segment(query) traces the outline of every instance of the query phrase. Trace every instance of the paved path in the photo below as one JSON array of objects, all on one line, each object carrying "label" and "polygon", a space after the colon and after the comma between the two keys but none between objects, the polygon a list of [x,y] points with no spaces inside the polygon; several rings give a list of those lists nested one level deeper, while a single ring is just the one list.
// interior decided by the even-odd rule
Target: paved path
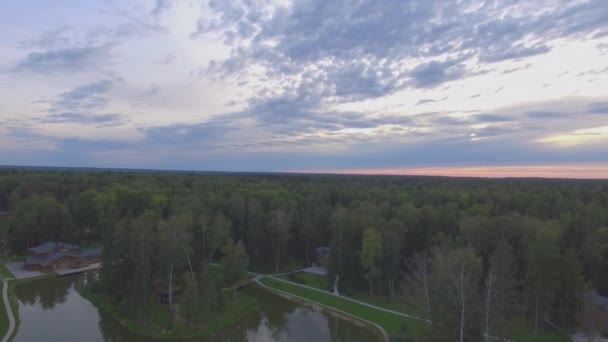
[{"label": "paved path", "polygon": [[[303,301],[309,302],[340,313],[367,323],[379,329],[383,336],[386,342],[388,342],[389,338],[387,332],[382,327],[375,323],[345,312],[335,308],[300,296],[264,285],[261,280],[266,277],[297,286],[322,293],[337,296],[341,298],[364,306],[403,317],[417,320],[432,324],[431,320],[416,316],[384,308],[344,296],[309,286],[286,280],[277,277],[287,274],[305,271],[302,269],[283,273],[271,274],[262,274],[249,271],[247,273],[254,275],[254,278],[250,279],[249,282],[255,282],[264,288],[297,298]],[[487,336],[491,339],[507,342],[513,342],[512,340],[491,336]],[[222,265],[214,263],[210,263],[221,267]]]},{"label": "paved path", "polygon": [[9,322],[9,325],[8,330],[5,336],[3,337],[2,342],[7,342],[12,334],[14,330],[15,326],[15,320],[8,298],[8,282],[4,281],[3,284],[3,299],[5,308]]},{"label": "paved path", "polygon": [[[381,311],[412,319],[423,321],[431,324],[431,321],[427,319],[420,317],[415,316],[392,310],[384,308],[344,296],[338,296],[345,300],[349,301],[368,307]],[[273,275],[268,276],[274,279],[294,285],[298,286],[326,294],[335,295],[331,292],[330,292],[309,286],[289,281],[283,279],[277,278]]]},{"label": "paved path", "polygon": [[[323,307],[329,310],[334,311],[357,320],[364,322],[378,329],[382,335],[385,342],[390,342],[389,337],[387,332],[379,325],[375,323],[354,315],[348,313],[333,307],[296,295],[291,293],[276,289],[270,287],[263,284],[261,281],[265,276],[259,275],[254,278],[257,283],[262,287],[268,289],[272,291],[278,292],[288,296],[296,298],[302,301],[312,303],[321,307]],[[284,281],[284,280],[270,276],[271,278],[279,280]],[[295,284],[296,283],[286,281],[291,284]],[[295,285],[300,285],[299,283]]]},{"label": "paved path", "polygon": [[25,270],[23,261],[19,261],[21,262],[13,262],[5,263],[6,268],[14,275],[16,279],[22,279],[40,276],[40,275],[45,274],[44,273],[37,271],[31,271]]},{"label": "paved path", "polygon": [[323,267],[315,266],[310,266],[312,267],[308,267],[301,270],[306,273],[310,273],[320,275],[325,275],[327,274],[327,270]]}]

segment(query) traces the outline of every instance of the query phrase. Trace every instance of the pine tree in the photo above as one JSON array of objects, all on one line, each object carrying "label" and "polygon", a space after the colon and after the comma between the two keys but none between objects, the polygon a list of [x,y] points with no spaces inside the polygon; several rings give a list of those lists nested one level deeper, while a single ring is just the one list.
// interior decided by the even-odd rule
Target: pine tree
[{"label": "pine tree", "polygon": [[575,317],[579,317],[582,309],[584,289],[583,269],[578,255],[574,249],[568,249],[561,258],[559,278],[559,283],[557,287],[557,294],[554,301],[554,307],[555,319],[561,327],[572,331],[576,326],[576,321]]}]

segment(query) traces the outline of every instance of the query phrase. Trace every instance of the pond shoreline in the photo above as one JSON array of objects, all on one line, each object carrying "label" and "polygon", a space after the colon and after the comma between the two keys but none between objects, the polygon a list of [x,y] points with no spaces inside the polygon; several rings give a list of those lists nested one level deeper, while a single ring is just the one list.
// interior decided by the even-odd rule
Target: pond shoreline
[{"label": "pond shoreline", "polygon": [[[384,328],[377,324],[335,308],[299,296],[264,285],[262,282],[257,282],[258,287],[286,299],[319,312],[324,312],[338,318],[349,322],[355,325],[368,329],[377,333],[379,332],[378,337],[382,338],[386,342],[390,341],[389,335]],[[371,330],[370,327],[376,328]]]},{"label": "pond shoreline", "polygon": [[[132,319],[121,316],[114,308],[110,307],[111,303],[101,301],[97,296],[93,296],[89,293],[84,292],[79,294],[84,298],[89,301],[97,308],[114,319],[119,324],[127,330],[135,335],[160,341],[165,340],[181,339],[186,340],[204,337],[212,337],[217,334],[236,325],[244,319],[258,311],[257,301],[254,305],[248,306],[247,310],[242,313],[240,313],[224,324],[221,324],[219,328],[211,330],[197,331],[190,334],[175,334],[158,332],[142,327],[140,323],[136,322]],[[239,292],[240,300],[245,300],[245,303],[249,301],[255,301],[255,299]],[[227,311],[221,312],[231,305],[226,302],[218,314],[219,316]]]},{"label": "pond shoreline", "polygon": [[[164,316],[149,316],[150,330],[145,332],[135,327],[121,315],[116,315],[117,307],[104,306],[103,296],[85,294],[89,280],[85,275],[79,276],[59,277],[55,275],[46,275],[40,278],[15,281],[12,285],[12,303],[18,307],[16,317],[20,322],[19,328],[15,330],[9,341],[31,341],[43,338],[50,342],[69,340],[75,338],[99,342],[117,340],[145,342],[146,341],[198,341],[219,342],[230,340],[270,341],[274,340],[331,341],[343,340],[364,342],[373,341],[383,341],[380,334],[369,325],[362,321],[309,302],[299,302],[273,291],[268,291],[255,284],[248,285],[234,297],[230,294],[225,297],[224,305],[226,309],[216,322],[207,322],[199,327],[197,333],[186,335],[187,327],[178,322],[171,334],[160,334],[163,326]],[[255,306],[239,305],[241,299],[249,298]]]}]

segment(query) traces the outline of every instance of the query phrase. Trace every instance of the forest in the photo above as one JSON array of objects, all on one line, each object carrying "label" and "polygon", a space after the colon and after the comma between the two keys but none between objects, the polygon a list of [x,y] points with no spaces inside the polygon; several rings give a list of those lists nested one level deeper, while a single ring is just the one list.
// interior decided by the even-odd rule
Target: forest
[{"label": "forest", "polygon": [[[301,268],[315,262],[315,248],[329,246],[327,282],[333,284],[338,277],[339,292],[366,298],[385,298],[433,321],[433,328],[425,331],[425,341],[481,341],[489,336],[508,337],[521,330],[537,335],[549,322],[565,332],[594,329],[585,298],[591,294],[608,295],[608,181],[547,179],[493,179],[434,177],[259,174],[142,173],[119,171],[91,172],[0,169],[0,212],[10,213],[9,218],[0,222],[0,234],[3,256],[25,255],[27,248],[44,241],[60,241],[103,246],[103,264],[94,292],[108,300],[123,315],[147,327],[154,319],[157,309],[149,300],[156,286],[168,287],[168,304],[164,307],[171,323],[194,327],[218,314],[233,295],[221,290],[243,279],[247,271],[278,273]],[[174,288],[181,289],[179,299],[173,299]],[[217,276],[216,265],[223,265],[222,276]]]}]

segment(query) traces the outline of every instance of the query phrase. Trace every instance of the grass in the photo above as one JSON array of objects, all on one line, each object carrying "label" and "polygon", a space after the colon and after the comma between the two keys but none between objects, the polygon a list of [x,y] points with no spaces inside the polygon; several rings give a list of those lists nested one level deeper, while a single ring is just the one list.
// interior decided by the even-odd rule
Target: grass
[{"label": "grass", "polygon": [[[370,296],[366,293],[350,293],[345,296],[367,303],[387,309],[417,316],[422,317],[425,315],[423,309],[418,305],[413,303],[404,296],[395,296],[392,298],[382,295],[378,295]],[[304,285],[331,292],[331,286],[326,276],[303,272],[283,275],[278,278]]]},{"label": "grass", "polygon": [[297,273],[288,274],[277,277],[279,278],[294,282],[312,287],[323,290],[329,290],[330,286],[326,276],[303,272],[299,272]]},{"label": "grass", "polygon": [[[0,295],[0,336],[3,337],[7,333],[9,324],[7,314],[4,305],[3,299]],[[3,289],[4,283],[0,283],[0,289]]]},{"label": "grass", "polygon": [[261,281],[266,286],[302,297],[309,300],[340,310],[355,316],[377,324],[383,328],[389,335],[394,336],[405,334],[412,337],[421,337],[429,328],[428,324],[420,321],[373,309],[333,295],[329,293],[324,293],[300,287],[296,285],[269,278],[265,278]]},{"label": "grass", "polygon": [[426,309],[418,303],[413,302],[411,297],[401,295],[397,295],[391,298],[383,295],[377,295],[369,296],[369,294],[357,293],[347,294],[348,297],[373,305],[387,309],[415,316],[427,318]]},{"label": "grass", "polygon": [[528,335],[519,336],[515,337],[514,341],[519,342],[568,342],[572,340],[569,336],[566,336],[556,331],[543,331],[545,332],[540,332],[538,336]]},{"label": "grass", "polygon": [[0,262],[0,276],[4,279],[13,279],[15,278],[13,274],[8,270],[4,264],[4,262]]}]

